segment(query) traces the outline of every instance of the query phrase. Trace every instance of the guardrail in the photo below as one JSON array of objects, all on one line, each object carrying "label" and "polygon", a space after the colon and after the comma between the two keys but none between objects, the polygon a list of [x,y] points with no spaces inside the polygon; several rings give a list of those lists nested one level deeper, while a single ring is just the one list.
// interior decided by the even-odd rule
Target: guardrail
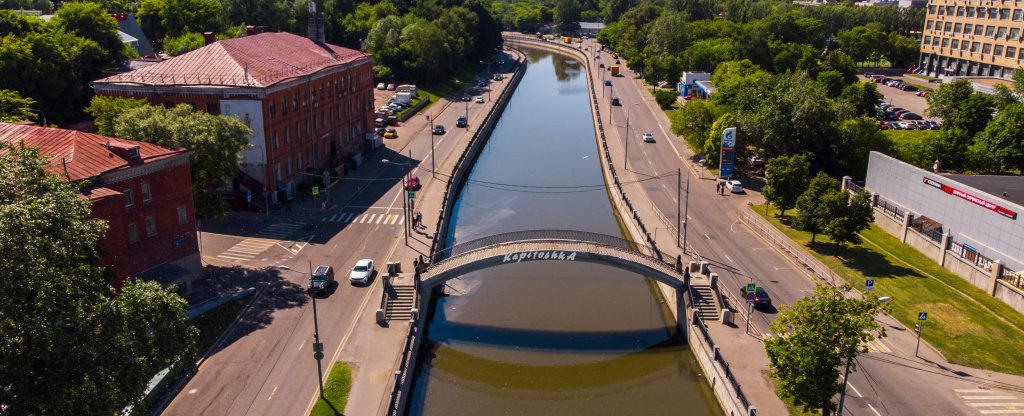
[{"label": "guardrail", "polygon": [[759,216],[755,213],[747,211],[741,215],[740,220],[746,224],[765,239],[777,246],[795,260],[817,276],[824,282],[834,287],[838,284],[843,281],[840,277],[801,247],[794,244],[791,239]]},{"label": "guardrail", "polygon": [[574,230],[528,230],[504,233],[489,236],[454,245],[439,252],[441,259],[454,256],[485,247],[512,242],[525,242],[538,240],[553,241],[553,240],[590,242],[603,245],[621,248],[626,250],[649,254],[650,248],[618,237],[590,232]]},{"label": "guardrail", "polygon": [[[698,362],[706,373],[714,374],[706,374],[712,383],[712,388],[724,407],[730,414],[743,415],[756,415],[756,408],[752,407],[750,402],[743,392],[739,383],[728,364],[722,356],[710,335],[706,326],[695,310],[689,323],[698,330],[689,333],[700,332],[700,338],[691,336],[690,343],[695,349],[694,353],[698,355]],[[728,385],[712,382],[716,378],[721,378],[728,381]]]},{"label": "guardrail", "polygon": [[[419,353],[419,347],[422,343],[421,337],[420,326],[415,324],[415,322],[410,322],[408,333],[403,347],[403,351],[399,358],[398,371],[395,372],[395,377],[394,386],[391,395],[387,415],[392,416],[398,416],[402,415],[407,404],[412,377],[411,365],[415,362],[414,357]],[[414,305],[418,306],[418,298]],[[424,319],[417,315],[416,319]]]}]

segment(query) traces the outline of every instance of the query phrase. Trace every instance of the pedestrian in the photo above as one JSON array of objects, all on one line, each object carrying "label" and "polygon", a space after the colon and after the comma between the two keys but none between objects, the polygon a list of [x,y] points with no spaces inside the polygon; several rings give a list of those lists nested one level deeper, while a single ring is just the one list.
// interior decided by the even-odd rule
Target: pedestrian
[{"label": "pedestrian", "polygon": [[326,213],[327,203],[326,201],[322,201],[321,204],[321,211]]},{"label": "pedestrian", "polygon": [[422,213],[419,211],[417,211],[415,218],[416,223],[418,226],[422,226]]}]

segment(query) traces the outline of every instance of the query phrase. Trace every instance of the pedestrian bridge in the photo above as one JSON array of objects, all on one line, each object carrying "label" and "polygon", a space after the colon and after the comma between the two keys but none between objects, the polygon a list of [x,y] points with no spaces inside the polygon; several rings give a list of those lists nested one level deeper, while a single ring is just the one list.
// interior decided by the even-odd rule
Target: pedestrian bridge
[{"label": "pedestrian bridge", "polygon": [[532,261],[575,261],[602,264],[637,273],[678,289],[682,289],[685,281],[682,265],[667,263],[653,256],[650,249],[645,246],[616,237],[596,233],[566,230],[532,230],[499,234],[455,245],[434,255],[435,261],[420,274],[421,289],[428,289],[460,276],[476,271],[502,265]]}]

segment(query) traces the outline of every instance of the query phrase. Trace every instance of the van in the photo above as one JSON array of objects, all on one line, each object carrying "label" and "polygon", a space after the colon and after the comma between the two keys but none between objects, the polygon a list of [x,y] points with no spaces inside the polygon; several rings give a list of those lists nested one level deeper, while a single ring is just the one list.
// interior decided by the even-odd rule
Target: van
[{"label": "van", "polygon": [[406,84],[396,86],[396,92],[407,92],[411,93],[411,96],[415,98],[418,94],[418,90],[416,85]]},{"label": "van", "polygon": [[328,265],[319,265],[314,271],[311,276],[310,282],[307,291],[310,295],[315,296],[326,292],[330,286],[334,281],[334,274],[333,267]]}]

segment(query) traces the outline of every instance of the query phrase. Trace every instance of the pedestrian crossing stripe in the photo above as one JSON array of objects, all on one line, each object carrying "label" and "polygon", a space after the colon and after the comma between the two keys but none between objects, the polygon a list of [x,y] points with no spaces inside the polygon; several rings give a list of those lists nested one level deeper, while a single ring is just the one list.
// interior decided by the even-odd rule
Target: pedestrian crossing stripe
[{"label": "pedestrian crossing stripe", "polygon": [[278,239],[285,239],[296,231],[302,228],[305,224],[297,223],[277,223],[271,225],[256,233],[255,236],[260,237]]},{"label": "pedestrian crossing stripe", "polygon": [[1004,391],[984,389],[954,389],[954,392],[964,401],[966,405],[976,409],[980,415],[1024,415],[1024,400]]},{"label": "pedestrian crossing stripe", "polygon": [[254,237],[247,238],[240,241],[217,256],[216,257],[228,260],[237,261],[246,261],[251,260],[271,247],[290,236],[290,235],[304,226],[302,223],[291,223],[285,222],[273,224],[256,233]]},{"label": "pedestrian crossing stripe", "polygon": [[324,222],[345,223],[372,224],[397,225],[404,224],[404,216],[401,214],[375,214],[365,213],[361,214],[349,212],[335,214],[331,216],[325,216],[320,220]]},{"label": "pedestrian crossing stripe", "polygon": [[863,344],[867,347],[869,352],[884,353],[892,353],[891,349],[889,348],[883,343],[878,339],[866,342]]}]

